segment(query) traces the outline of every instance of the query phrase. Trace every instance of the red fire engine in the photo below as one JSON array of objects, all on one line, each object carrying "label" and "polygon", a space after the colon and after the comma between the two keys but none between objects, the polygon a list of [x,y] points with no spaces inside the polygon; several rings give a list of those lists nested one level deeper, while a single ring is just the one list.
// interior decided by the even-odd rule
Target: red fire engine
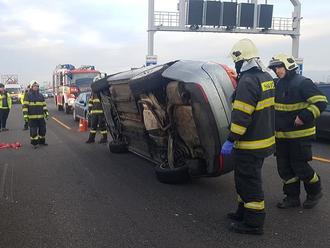
[{"label": "red fire engine", "polygon": [[93,78],[100,75],[100,72],[96,70],[94,66],[82,66],[78,68],[70,64],[61,64],[56,66],[55,70],[53,74],[53,88],[55,96],[55,103],[59,111],[63,110],[67,113],[70,113],[73,107],[76,98],[80,92],[90,90],[90,86],[93,81]]}]

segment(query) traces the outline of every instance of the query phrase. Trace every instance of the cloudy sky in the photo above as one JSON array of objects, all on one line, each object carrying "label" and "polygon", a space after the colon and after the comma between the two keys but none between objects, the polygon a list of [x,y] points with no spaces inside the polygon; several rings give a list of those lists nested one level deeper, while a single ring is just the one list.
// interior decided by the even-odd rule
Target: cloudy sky
[{"label": "cloudy sky", "polygon": [[[143,65],[147,51],[147,26],[148,0],[79,0],[75,1],[59,0],[55,1],[33,0],[0,0],[0,74],[17,74],[21,83],[25,84],[33,79],[40,81],[50,81],[52,72],[57,64],[64,63],[70,63],[75,65],[92,64],[103,72],[112,73]],[[260,35],[218,34],[158,32],[155,36],[155,54],[157,54],[159,63],[180,59],[209,60],[233,65],[227,55],[233,43],[242,38],[248,37],[254,41],[258,47],[261,58],[267,63],[272,55],[280,52],[291,53],[291,38],[282,36]],[[330,36],[330,1],[321,0],[307,1],[301,0],[303,17],[301,29],[300,55],[304,60],[304,70],[316,80],[330,80],[330,48],[329,44]],[[274,4],[274,17],[291,17],[293,6],[289,0],[268,0],[269,4]],[[155,0],[156,10],[165,11],[175,11],[178,0]]]}]

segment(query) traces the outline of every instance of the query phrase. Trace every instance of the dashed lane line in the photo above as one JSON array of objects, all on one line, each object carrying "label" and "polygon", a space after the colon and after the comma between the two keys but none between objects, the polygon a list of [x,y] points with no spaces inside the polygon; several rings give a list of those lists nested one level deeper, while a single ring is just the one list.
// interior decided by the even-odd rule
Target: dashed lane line
[{"label": "dashed lane line", "polygon": [[330,160],[325,158],[313,156],[313,160],[316,160],[321,162],[330,163]]},{"label": "dashed lane line", "polygon": [[7,174],[8,164],[4,164],[3,174],[2,174],[0,186],[0,198],[1,200],[4,196],[5,190],[5,186],[6,178]]},{"label": "dashed lane line", "polygon": [[51,117],[52,119],[65,128],[69,130],[71,130],[71,128],[56,118],[55,117]]}]

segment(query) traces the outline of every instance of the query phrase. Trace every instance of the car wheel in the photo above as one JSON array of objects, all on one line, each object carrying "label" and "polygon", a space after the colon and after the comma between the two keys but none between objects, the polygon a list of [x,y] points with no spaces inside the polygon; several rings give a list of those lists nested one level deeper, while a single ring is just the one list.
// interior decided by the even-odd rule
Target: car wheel
[{"label": "car wheel", "polygon": [[75,122],[79,121],[79,119],[76,115],[76,112],[74,108],[73,110],[73,117],[74,121],[77,121]]},{"label": "car wheel", "polygon": [[124,153],[128,152],[128,148],[126,143],[118,141],[112,141],[108,144],[110,152],[115,153]]},{"label": "car wheel", "polygon": [[190,177],[187,164],[183,166],[176,168],[170,168],[167,162],[165,162],[155,167],[155,173],[158,180],[163,183],[170,184],[180,184],[185,183],[189,181]]}]

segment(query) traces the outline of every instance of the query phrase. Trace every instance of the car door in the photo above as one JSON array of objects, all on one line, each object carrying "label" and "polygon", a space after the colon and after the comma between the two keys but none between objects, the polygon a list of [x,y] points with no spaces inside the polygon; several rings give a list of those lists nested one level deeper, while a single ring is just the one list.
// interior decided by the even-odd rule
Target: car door
[{"label": "car door", "polygon": [[317,120],[317,128],[318,136],[321,136],[325,138],[329,138],[330,140],[330,85],[326,86],[319,87],[319,89],[327,96],[328,102],[326,109],[322,112],[320,116]]},{"label": "car door", "polygon": [[79,95],[77,99],[76,108],[76,115],[80,118],[84,117],[83,116],[83,111],[84,103],[83,99],[84,95],[83,93]]}]

